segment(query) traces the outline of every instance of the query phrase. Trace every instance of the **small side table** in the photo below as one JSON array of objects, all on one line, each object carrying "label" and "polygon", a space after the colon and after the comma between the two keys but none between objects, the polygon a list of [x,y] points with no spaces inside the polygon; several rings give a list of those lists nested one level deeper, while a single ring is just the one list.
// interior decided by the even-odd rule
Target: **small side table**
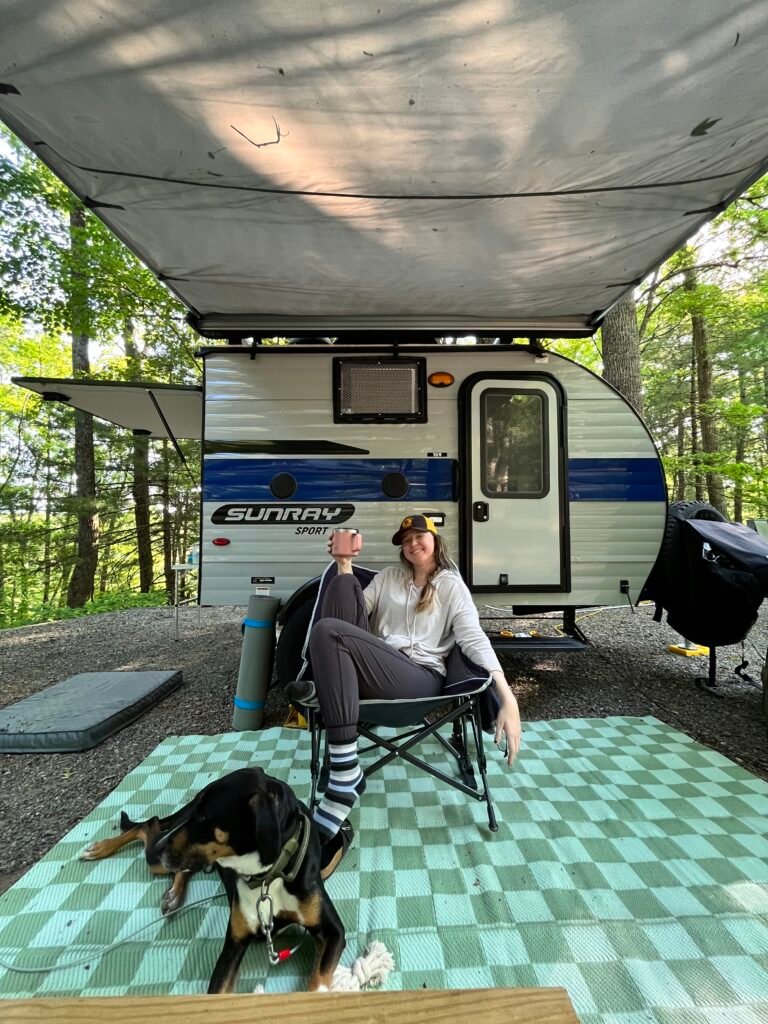
[{"label": "small side table", "polygon": [[198,610],[198,628],[200,625],[200,606],[196,597],[192,597],[181,600],[179,598],[180,580],[183,575],[189,572],[197,572],[199,568],[198,564],[184,563],[179,563],[171,566],[174,576],[174,602],[173,602],[175,621],[174,641],[179,641],[179,610],[180,606],[196,603]]}]

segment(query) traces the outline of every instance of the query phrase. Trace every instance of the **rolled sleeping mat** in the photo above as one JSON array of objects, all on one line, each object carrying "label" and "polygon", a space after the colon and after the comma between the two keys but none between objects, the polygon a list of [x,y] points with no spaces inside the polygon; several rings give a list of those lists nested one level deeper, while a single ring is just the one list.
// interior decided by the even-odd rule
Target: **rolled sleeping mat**
[{"label": "rolled sleeping mat", "polygon": [[250,595],[247,616],[244,621],[244,632],[236,695],[234,699],[233,728],[238,731],[259,729],[262,725],[266,695],[272,669],[275,649],[275,626],[278,610],[281,604],[280,599],[256,595]]}]

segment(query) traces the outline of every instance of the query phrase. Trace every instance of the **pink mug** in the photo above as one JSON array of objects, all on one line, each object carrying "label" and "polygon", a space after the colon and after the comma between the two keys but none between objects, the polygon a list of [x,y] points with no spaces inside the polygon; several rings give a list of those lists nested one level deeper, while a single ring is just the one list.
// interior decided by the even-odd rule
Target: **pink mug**
[{"label": "pink mug", "polygon": [[332,538],[331,554],[335,556],[350,557],[357,555],[361,551],[362,545],[362,535],[357,529],[349,528],[340,528],[333,531]]}]

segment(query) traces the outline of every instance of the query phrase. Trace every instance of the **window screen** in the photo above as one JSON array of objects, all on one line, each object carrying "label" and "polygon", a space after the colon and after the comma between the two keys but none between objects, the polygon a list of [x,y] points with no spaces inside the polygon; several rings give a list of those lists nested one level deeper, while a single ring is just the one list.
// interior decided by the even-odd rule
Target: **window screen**
[{"label": "window screen", "polygon": [[481,489],[486,496],[497,498],[539,498],[545,496],[549,489],[547,420],[547,396],[539,390],[489,389],[481,394],[482,441],[481,446]]},{"label": "window screen", "polygon": [[361,421],[413,422],[426,422],[425,381],[425,360],[412,358],[384,359],[340,359],[334,360],[334,422]]}]

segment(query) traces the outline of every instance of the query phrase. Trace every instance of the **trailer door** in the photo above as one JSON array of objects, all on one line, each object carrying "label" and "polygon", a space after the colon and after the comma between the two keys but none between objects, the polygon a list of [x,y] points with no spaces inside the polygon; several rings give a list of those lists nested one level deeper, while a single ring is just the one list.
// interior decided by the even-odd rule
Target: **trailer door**
[{"label": "trailer door", "polygon": [[465,562],[467,581],[474,591],[567,591],[569,574],[567,504],[565,497],[564,403],[562,390],[554,379],[545,375],[477,374],[470,379],[463,404],[465,452],[464,520]]}]

